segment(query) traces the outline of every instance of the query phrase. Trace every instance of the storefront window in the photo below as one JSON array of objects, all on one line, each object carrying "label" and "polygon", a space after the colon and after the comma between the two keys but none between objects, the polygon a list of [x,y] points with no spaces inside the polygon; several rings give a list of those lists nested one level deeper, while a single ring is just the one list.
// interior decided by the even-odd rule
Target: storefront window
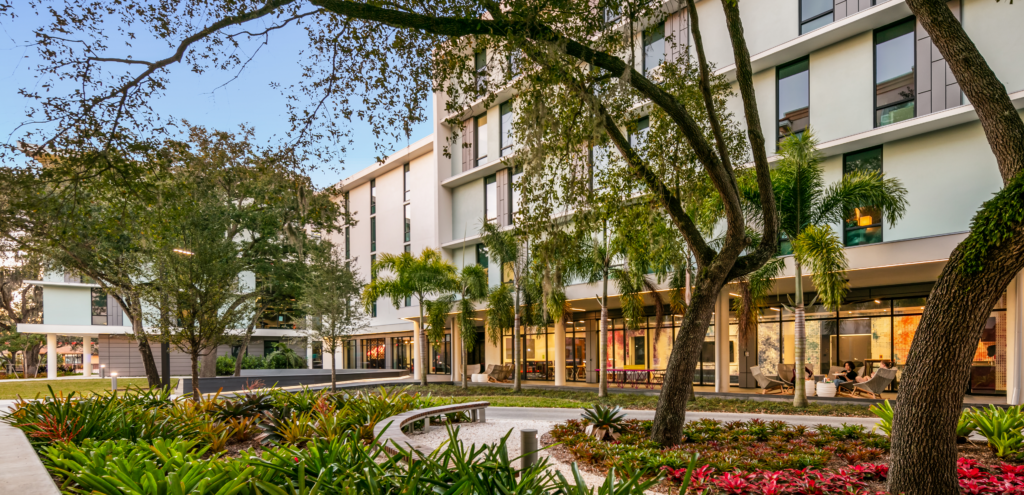
[{"label": "storefront window", "polygon": [[386,353],[385,346],[385,341],[382,337],[378,339],[365,339],[362,341],[363,347],[363,354],[362,369],[385,369],[385,357]]},{"label": "storefront window", "polygon": [[406,369],[412,371],[414,364],[414,344],[413,337],[396,337],[392,338],[392,369]]},{"label": "storefront window", "polygon": [[430,347],[430,366],[429,373],[434,374],[451,374],[451,334],[446,334],[443,340],[435,342],[431,342]]},{"label": "storefront window", "polygon": [[575,322],[567,322],[565,328],[565,340],[566,380],[575,381],[586,381],[586,366],[587,362],[586,347],[586,329],[585,322],[581,321]]},{"label": "storefront window", "polygon": [[345,353],[345,369],[359,369],[358,348],[358,340],[347,340],[344,345]]}]

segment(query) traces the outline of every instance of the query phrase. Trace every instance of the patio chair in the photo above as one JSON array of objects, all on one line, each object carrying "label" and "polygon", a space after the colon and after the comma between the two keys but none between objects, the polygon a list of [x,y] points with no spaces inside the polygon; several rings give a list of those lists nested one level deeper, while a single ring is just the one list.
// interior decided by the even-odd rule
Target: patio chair
[{"label": "patio chair", "polygon": [[778,366],[778,379],[783,382],[792,385],[794,378],[795,364],[786,364],[780,363]]},{"label": "patio chair", "polygon": [[487,382],[500,382],[502,378],[504,367],[503,365],[496,365],[492,364],[488,365],[484,373],[487,377]]},{"label": "patio chair", "polygon": [[871,398],[877,399],[881,399],[881,394],[891,383],[895,379],[897,370],[893,369],[878,369],[873,376],[867,382],[859,383],[851,383],[849,387],[840,387],[848,390],[846,394],[853,398],[859,394],[870,395]]},{"label": "patio chair", "polygon": [[466,370],[466,374],[469,376],[480,373],[480,364],[474,364],[472,365],[467,365]]},{"label": "patio chair", "polygon": [[792,385],[786,383],[778,380],[766,377],[762,372],[759,366],[754,366],[750,368],[754,378],[762,389],[762,395],[766,394],[770,391],[774,391],[780,393],[790,393],[792,390]]}]

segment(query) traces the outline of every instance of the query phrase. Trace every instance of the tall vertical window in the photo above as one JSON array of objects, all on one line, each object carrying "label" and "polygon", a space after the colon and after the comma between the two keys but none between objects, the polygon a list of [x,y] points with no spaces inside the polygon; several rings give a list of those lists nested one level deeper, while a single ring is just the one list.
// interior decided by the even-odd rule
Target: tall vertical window
[{"label": "tall vertical window", "polygon": [[102,289],[96,288],[91,288],[91,317],[93,325],[107,325],[107,295]]},{"label": "tall vertical window", "polygon": [[521,193],[518,188],[519,181],[521,180],[523,173],[523,168],[521,164],[513,168],[511,176],[511,181],[509,181],[509,193],[508,197],[511,198],[509,208],[510,216],[518,212],[520,207],[521,199]]},{"label": "tall vertical window", "polygon": [[370,213],[371,215],[376,213],[376,186],[375,179],[370,179]]},{"label": "tall vertical window", "polygon": [[411,204],[404,204],[404,242],[409,243],[411,240]]},{"label": "tall vertical window", "polygon": [[403,174],[404,192],[404,201],[410,201],[411,197],[411,177],[410,164],[406,163],[404,166]]},{"label": "tall vertical window", "polygon": [[506,156],[512,153],[514,144],[513,139],[513,118],[512,101],[510,100],[500,104],[500,131],[501,147],[500,156]]},{"label": "tall vertical window", "polygon": [[474,63],[475,67],[477,88],[482,91],[487,79],[487,55],[486,50],[482,50],[474,54]]},{"label": "tall vertical window", "polygon": [[[862,207],[857,209],[844,221],[844,242],[846,246],[854,246],[882,242],[883,238],[881,211],[875,207]],[[844,175],[854,173],[882,173],[882,148],[881,146],[844,155],[844,162],[843,169]]]},{"label": "tall vertical window", "polygon": [[831,23],[834,19],[834,0],[800,0],[800,33],[801,35]]},{"label": "tall vertical window", "polygon": [[497,221],[497,190],[496,175],[492,175],[485,178],[485,189],[484,193],[485,213],[485,220],[489,223]]},{"label": "tall vertical window", "polygon": [[642,145],[644,141],[644,137],[648,131],[650,126],[649,117],[645,116],[637,120],[635,132],[630,133],[629,137],[630,145],[635,148]]},{"label": "tall vertical window", "polygon": [[611,8],[605,8],[604,15],[605,22],[610,23],[616,22],[621,18],[621,14],[617,11]]},{"label": "tall vertical window", "polygon": [[645,76],[652,69],[659,66],[665,60],[665,28],[664,21],[644,31],[643,38],[643,66]]},{"label": "tall vertical window", "polygon": [[476,263],[484,269],[486,274],[489,266],[489,259],[487,250],[486,245],[482,244],[476,244]]},{"label": "tall vertical window", "polygon": [[488,142],[487,141],[487,115],[485,113],[475,118],[476,131],[475,133],[475,143],[476,161],[475,166],[479,166],[487,163]]},{"label": "tall vertical window", "polygon": [[370,217],[370,246],[371,252],[376,252],[376,217]]},{"label": "tall vertical window", "polygon": [[410,244],[406,244],[404,247],[404,252],[409,253],[411,253],[411,246]]},{"label": "tall vertical window", "polygon": [[350,227],[345,226],[345,256],[346,260],[350,259],[351,255],[350,240]]},{"label": "tall vertical window", "polygon": [[[373,300],[371,307],[371,317],[376,318],[377,316],[377,300]],[[376,263],[376,254],[371,254],[371,281],[375,279],[372,266]]]},{"label": "tall vertical window", "polygon": [[875,51],[875,126],[879,127],[915,117],[915,42],[914,38],[915,26],[915,18],[910,18],[876,31],[874,35]]},{"label": "tall vertical window", "polygon": [[809,124],[809,60],[806,58],[777,68],[778,133],[776,137],[780,141],[791,134],[801,135],[807,128]]}]

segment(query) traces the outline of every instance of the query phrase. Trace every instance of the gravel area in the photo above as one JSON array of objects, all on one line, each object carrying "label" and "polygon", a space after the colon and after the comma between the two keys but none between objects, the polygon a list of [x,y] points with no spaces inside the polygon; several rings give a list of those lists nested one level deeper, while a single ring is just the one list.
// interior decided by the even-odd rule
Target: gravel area
[{"label": "gravel area", "polygon": [[[480,445],[487,443],[497,443],[510,429],[514,430],[506,443],[509,457],[514,458],[519,456],[521,452],[520,429],[536,429],[538,433],[538,439],[550,431],[557,422],[550,421],[514,420],[496,420],[488,419],[488,423],[468,423],[460,424],[459,437],[464,443]],[[415,438],[426,444],[436,447],[449,438],[445,427],[434,427],[428,434],[415,434]],[[558,470],[569,480],[573,479],[571,464],[560,462],[554,457],[548,455],[549,450],[542,450],[538,457],[548,457],[551,466]],[[579,469],[588,486],[594,488],[604,483],[606,477]],[[645,493],[656,493],[649,491]]]}]

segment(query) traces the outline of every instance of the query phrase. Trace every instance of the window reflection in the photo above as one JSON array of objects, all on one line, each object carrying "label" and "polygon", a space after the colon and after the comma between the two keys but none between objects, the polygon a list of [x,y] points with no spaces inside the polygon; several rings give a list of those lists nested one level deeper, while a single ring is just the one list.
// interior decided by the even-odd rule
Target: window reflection
[{"label": "window reflection", "polygon": [[800,0],[800,16],[801,22],[800,35],[804,34],[833,22],[834,18],[834,4],[833,0]]},{"label": "window reflection", "polygon": [[891,124],[915,117],[915,72],[914,19],[912,18],[876,32],[875,39],[876,127]]},{"label": "window reflection", "polygon": [[780,67],[777,72],[778,82],[778,137],[780,141],[791,134],[800,134],[806,130],[809,124],[809,59],[804,59],[788,65]]}]

